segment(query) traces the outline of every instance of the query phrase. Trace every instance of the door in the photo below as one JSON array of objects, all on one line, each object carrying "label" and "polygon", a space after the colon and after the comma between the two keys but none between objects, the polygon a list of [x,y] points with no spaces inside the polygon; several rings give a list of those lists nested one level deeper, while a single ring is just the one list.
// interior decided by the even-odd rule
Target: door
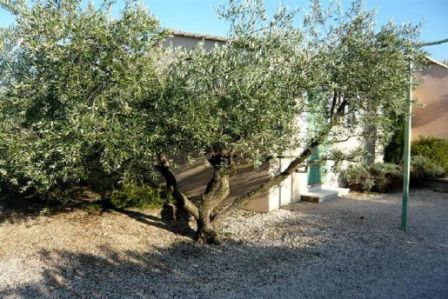
[{"label": "door", "polygon": [[[323,166],[319,165],[312,165],[308,167],[308,185],[311,186],[318,185],[322,183],[323,170]],[[320,147],[316,147],[313,151],[313,152],[309,159],[309,162],[312,162],[318,160],[320,156]]]}]

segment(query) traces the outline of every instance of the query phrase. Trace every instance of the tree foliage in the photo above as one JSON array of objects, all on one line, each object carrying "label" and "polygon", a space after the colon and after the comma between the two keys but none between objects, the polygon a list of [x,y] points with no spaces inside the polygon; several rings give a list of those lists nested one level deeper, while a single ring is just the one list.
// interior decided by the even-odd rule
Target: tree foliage
[{"label": "tree foliage", "polygon": [[[163,107],[167,111],[165,127],[172,128],[170,135],[174,146],[181,146],[182,150],[197,156],[203,154],[209,157],[221,150],[231,152],[234,157],[259,162],[263,161],[269,155],[281,153],[293,145],[293,140],[298,127],[294,120],[304,108],[301,99],[305,91],[307,66],[304,52],[300,50],[303,42],[302,33],[293,27],[291,23],[279,15],[274,18],[283,19],[281,24],[269,24],[270,20],[260,20],[259,26],[269,26],[267,31],[254,34],[242,30],[257,30],[250,23],[256,16],[245,16],[249,24],[239,27],[229,38],[228,43],[217,46],[209,52],[202,47],[178,53],[166,72],[166,86]],[[252,14],[257,13],[252,7],[246,11]],[[231,28],[237,27],[234,23]]]},{"label": "tree foliage", "polygon": [[45,192],[56,186],[83,182],[98,176],[98,180],[106,181],[105,174],[114,182],[131,168],[151,160],[154,149],[151,145],[154,135],[146,133],[146,120],[151,106],[160,93],[160,85],[154,58],[164,34],[155,18],[139,5],[131,2],[126,5],[119,18],[113,19],[110,14],[111,3],[103,2],[98,7],[90,3],[85,6],[79,0],[49,1],[34,1],[31,7],[24,4],[2,2],[3,6],[16,14],[16,23],[2,32],[1,40],[0,81],[0,169],[9,182],[24,188],[32,188]]}]

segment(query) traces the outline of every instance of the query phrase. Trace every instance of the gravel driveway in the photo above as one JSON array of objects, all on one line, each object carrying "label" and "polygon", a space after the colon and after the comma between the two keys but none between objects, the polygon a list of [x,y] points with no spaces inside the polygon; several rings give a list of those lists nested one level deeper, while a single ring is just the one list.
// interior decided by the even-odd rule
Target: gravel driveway
[{"label": "gravel driveway", "polygon": [[228,218],[224,229],[227,239],[223,246],[197,246],[187,237],[175,233],[172,228],[146,212],[127,215],[114,212],[95,217],[82,211],[0,224],[0,298],[249,298],[448,298],[448,194],[422,190],[413,190],[410,197],[409,233],[398,231],[400,216],[400,194],[370,195],[351,194],[344,198],[318,204],[299,202],[284,209],[266,214],[258,214],[240,211]]}]

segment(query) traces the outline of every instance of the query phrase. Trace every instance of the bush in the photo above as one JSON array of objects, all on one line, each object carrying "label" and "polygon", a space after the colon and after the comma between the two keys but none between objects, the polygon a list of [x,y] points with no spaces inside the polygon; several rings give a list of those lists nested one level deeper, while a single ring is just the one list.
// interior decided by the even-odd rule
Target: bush
[{"label": "bush", "polygon": [[401,169],[399,165],[388,163],[375,163],[368,168],[372,177],[373,177],[374,185],[372,189],[373,191],[382,192],[380,193],[388,192],[394,189],[401,184],[402,176]]},{"label": "bush", "polygon": [[342,178],[346,186],[355,191],[370,191],[374,185],[374,182],[366,166],[362,165],[350,165],[346,171],[342,173]]},{"label": "bush", "polygon": [[168,201],[172,201],[170,193],[165,190],[160,188],[156,188],[146,185],[138,185],[133,183],[129,183],[124,185],[119,189],[114,190],[111,194],[110,201],[112,205],[118,208],[128,208],[132,207],[139,208],[158,208],[162,207],[164,203]]},{"label": "bush", "polygon": [[94,215],[100,215],[103,209],[103,206],[101,204],[97,203],[92,203],[88,204],[83,207],[84,211],[85,211],[89,214]]},{"label": "bush", "polygon": [[411,184],[415,186],[420,186],[424,185],[427,181],[432,180],[436,178],[442,177],[446,172],[444,168],[425,156],[419,155],[412,157],[411,164]]},{"label": "bush", "polygon": [[439,139],[430,137],[422,137],[413,143],[411,148],[413,156],[422,156],[430,160],[434,164],[443,168],[445,173],[448,173],[448,140]]},{"label": "bush", "polygon": [[349,188],[356,191],[367,192],[371,191],[380,192],[387,192],[392,190],[401,183],[401,173],[400,168],[398,165],[387,163],[375,163],[370,166],[362,165],[351,165],[342,176],[345,183]]},{"label": "bush", "polygon": [[[402,185],[402,171],[399,165],[388,163],[376,163],[370,166],[362,165],[352,165],[342,174],[342,178],[346,186],[355,191],[368,192],[373,191],[382,193],[391,191],[395,188]],[[444,168],[436,163],[428,157],[418,155],[412,157],[411,164],[411,186],[422,186],[429,181],[442,177],[447,173]]]}]

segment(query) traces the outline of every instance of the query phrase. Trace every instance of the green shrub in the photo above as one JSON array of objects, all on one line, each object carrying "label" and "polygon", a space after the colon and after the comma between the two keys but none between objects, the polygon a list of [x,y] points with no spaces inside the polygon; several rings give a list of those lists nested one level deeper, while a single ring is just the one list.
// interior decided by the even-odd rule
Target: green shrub
[{"label": "green shrub", "polygon": [[355,191],[369,191],[373,188],[374,184],[373,179],[368,170],[366,166],[362,165],[350,165],[346,171],[342,173],[342,178],[345,182],[346,186]]},{"label": "green shrub", "polygon": [[362,165],[351,165],[342,175],[342,177],[345,182],[346,186],[355,191],[367,192],[371,191],[380,192],[387,192],[392,190],[401,183],[401,173],[400,168],[398,165],[387,163],[375,163],[370,166]]},{"label": "green shrub", "polygon": [[100,215],[103,209],[103,207],[100,203],[92,202],[94,203],[90,203],[84,206],[83,209],[85,211],[89,214],[94,215]]},{"label": "green shrub", "polygon": [[138,185],[133,183],[129,183],[124,185],[119,189],[114,190],[111,194],[110,201],[112,205],[118,208],[128,208],[132,207],[139,208],[161,208],[166,201],[171,201],[170,194],[163,189],[159,188],[154,188],[150,186],[146,185]]},{"label": "green shrub", "polygon": [[446,173],[445,169],[441,166],[437,164],[431,159],[420,155],[412,157],[411,164],[411,184],[415,186],[421,186],[430,180],[441,177]]},{"label": "green shrub", "polygon": [[374,185],[372,189],[374,191],[383,193],[384,192],[388,192],[394,189],[401,184],[402,176],[401,169],[398,165],[389,163],[375,163],[369,167],[369,171],[371,175],[374,182]]},{"label": "green shrub", "polygon": [[440,166],[444,169],[445,173],[448,173],[448,140],[439,139],[430,137],[423,137],[413,143],[411,148],[413,156],[422,156],[432,161],[436,165]]}]

